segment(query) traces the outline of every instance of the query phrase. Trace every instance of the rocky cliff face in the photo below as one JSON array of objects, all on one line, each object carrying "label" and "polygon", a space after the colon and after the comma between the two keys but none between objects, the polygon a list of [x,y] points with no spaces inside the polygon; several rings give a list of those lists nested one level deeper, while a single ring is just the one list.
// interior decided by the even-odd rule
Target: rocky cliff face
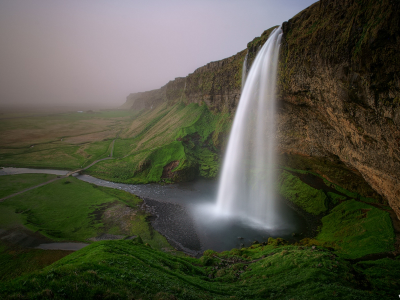
[{"label": "rocky cliff face", "polygon": [[197,69],[186,77],[182,78],[177,78],[159,89],[151,91],[131,94],[127,97],[127,102],[122,107],[136,109],[148,109],[163,102],[167,102],[171,104],[178,102],[189,103],[206,104],[211,111],[220,111],[232,112],[235,110],[239,100],[241,91],[241,75],[243,63],[247,50],[244,50],[231,57],[218,61],[209,63],[206,65]]},{"label": "rocky cliff face", "polygon": [[[314,4],[283,24],[284,35],[282,40],[278,82],[279,82],[278,138],[283,164],[310,169],[343,185],[351,185],[366,196],[375,192],[365,187],[365,181],[386,199],[400,218],[400,42],[400,2],[391,0],[323,0]],[[158,90],[130,95],[128,101],[134,109],[148,108],[163,102],[204,103],[213,111],[234,113],[240,97],[242,67],[245,56],[248,52],[246,69],[248,70],[257,52],[270,35],[272,27],[249,43],[246,49],[227,59],[210,63],[184,78],[177,78]]]},{"label": "rocky cliff face", "polygon": [[335,1],[323,0],[311,6],[283,24],[284,36],[281,49],[279,85],[280,91],[280,102],[278,134],[281,151],[312,157],[335,157],[352,169],[356,169],[375,190],[388,199],[390,205],[400,218],[400,56],[399,1],[361,1],[339,0]]}]

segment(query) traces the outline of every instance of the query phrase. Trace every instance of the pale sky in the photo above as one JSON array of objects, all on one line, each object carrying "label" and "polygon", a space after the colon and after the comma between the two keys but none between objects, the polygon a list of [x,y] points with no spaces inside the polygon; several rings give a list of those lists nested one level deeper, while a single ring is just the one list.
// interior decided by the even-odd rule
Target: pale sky
[{"label": "pale sky", "polygon": [[93,104],[122,105],[129,93],[157,89],[176,77],[183,77],[209,62],[229,57],[246,48],[247,43],[267,29],[275,25],[280,25],[316,1],[313,0],[129,0],[0,0],[0,104],[38,103],[43,104]]}]

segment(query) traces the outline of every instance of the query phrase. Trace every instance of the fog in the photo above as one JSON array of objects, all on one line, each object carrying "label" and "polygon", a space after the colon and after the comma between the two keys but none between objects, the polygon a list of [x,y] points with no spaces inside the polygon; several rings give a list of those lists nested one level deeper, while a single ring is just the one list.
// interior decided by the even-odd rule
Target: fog
[{"label": "fog", "polygon": [[118,106],[123,104],[128,93],[157,89],[176,77],[183,77],[209,62],[226,58],[246,48],[247,43],[267,29],[289,19],[316,1],[314,0],[178,0],[150,0],[146,1],[132,0],[107,1],[103,0],[73,0],[69,1],[57,0],[0,0],[0,105],[22,104],[31,105],[42,104],[63,105],[97,105]]}]

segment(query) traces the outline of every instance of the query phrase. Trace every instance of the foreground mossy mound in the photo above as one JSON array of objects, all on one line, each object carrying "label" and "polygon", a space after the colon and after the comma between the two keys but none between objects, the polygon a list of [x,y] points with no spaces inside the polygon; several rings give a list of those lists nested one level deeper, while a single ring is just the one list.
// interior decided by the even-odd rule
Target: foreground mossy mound
[{"label": "foreground mossy mound", "polygon": [[[326,250],[292,246],[255,245],[249,248],[218,253],[208,250],[202,258],[179,257],[153,249],[135,240],[133,241],[107,241],[95,243],[64,258],[42,270],[6,283],[0,283],[0,298],[5,299],[42,299],[50,297],[56,299],[91,299],[95,298],[108,299],[261,299],[269,298],[278,299],[328,299],[335,296],[341,299],[378,299],[382,296],[397,297],[400,280],[397,275],[400,271],[400,260],[383,259],[375,262],[362,262],[354,265]],[[391,271],[384,274],[378,270],[383,268]]]}]

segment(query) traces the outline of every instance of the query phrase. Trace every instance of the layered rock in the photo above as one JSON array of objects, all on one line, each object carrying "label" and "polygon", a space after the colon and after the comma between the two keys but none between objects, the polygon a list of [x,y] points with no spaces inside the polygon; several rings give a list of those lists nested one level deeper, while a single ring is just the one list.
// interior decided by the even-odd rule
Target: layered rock
[{"label": "layered rock", "polygon": [[388,199],[390,205],[400,218],[400,42],[399,18],[400,6],[398,1],[359,1],[341,0],[333,1],[325,0],[314,4],[283,24],[284,35],[281,49],[279,85],[281,103],[279,113],[278,135],[280,150],[308,156],[319,157],[336,156],[349,167],[356,169],[375,190]]}]

